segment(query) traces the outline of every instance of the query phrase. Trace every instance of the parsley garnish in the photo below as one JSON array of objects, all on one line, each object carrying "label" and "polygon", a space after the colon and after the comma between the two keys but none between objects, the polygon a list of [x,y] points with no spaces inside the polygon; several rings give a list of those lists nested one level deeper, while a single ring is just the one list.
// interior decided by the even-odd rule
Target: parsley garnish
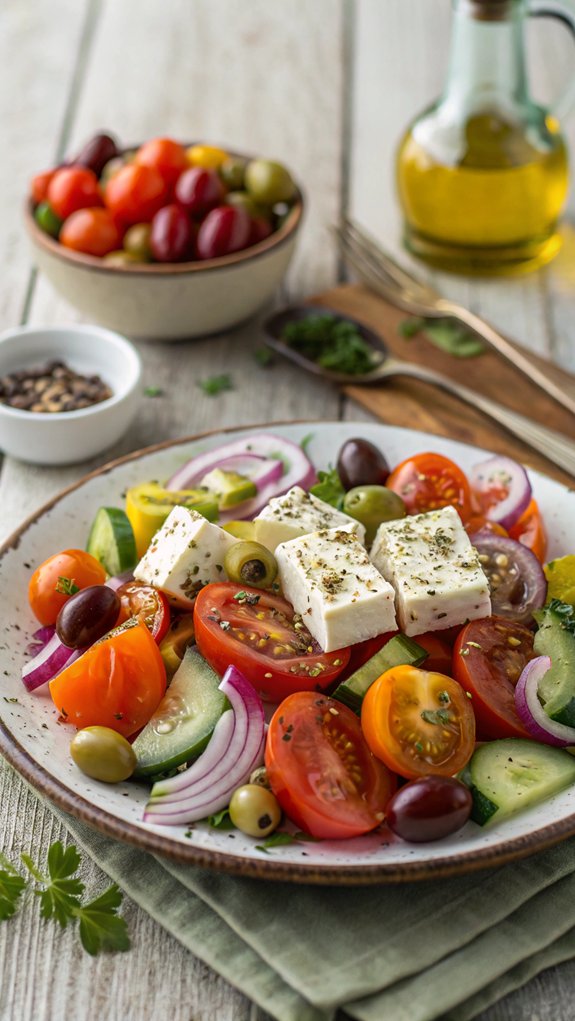
[{"label": "parsley garnish", "polygon": [[254,359],[259,366],[263,368],[267,368],[274,364],[274,361],[272,353],[267,347],[262,347],[255,350],[253,354]]},{"label": "parsley garnish", "polygon": [[424,721],[433,725],[438,725],[445,726],[451,722],[451,717],[448,709],[441,708],[437,710],[424,710],[421,712],[421,716]]},{"label": "parsley garnish", "polygon": [[350,375],[359,375],[369,372],[377,361],[377,356],[370,345],[365,341],[356,325],[349,320],[329,314],[321,315],[316,313],[299,320],[289,323],[284,327],[282,338],[289,345],[305,357],[329,370]]},{"label": "parsley garnish", "polygon": [[256,845],[255,849],[269,854],[269,848],[281,846],[286,846],[294,843],[303,842],[316,842],[318,839],[304,832],[299,831],[293,834],[288,833],[284,831],[278,830],[270,835],[262,844]]},{"label": "parsley garnish", "polygon": [[207,396],[215,396],[222,392],[234,389],[230,374],[222,374],[209,377],[203,380],[199,380],[197,384]]},{"label": "parsley garnish", "polygon": [[75,584],[75,580],[72,578],[70,579],[66,577],[59,576],[54,590],[59,593],[71,596],[79,591],[79,587]]},{"label": "parsley garnish", "polygon": [[485,346],[477,337],[455,321],[448,319],[439,319],[427,320],[420,318],[413,318],[402,321],[398,326],[398,333],[408,340],[421,332],[433,344],[438,348],[453,356],[461,358],[475,357],[485,352]]},{"label": "parsley garnish", "polygon": [[220,830],[227,830],[234,829],[235,827],[230,818],[229,808],[225,808],[220,811],[208,817],[208,822],[211,827]]},{"label": "parsley garnish", "polygon": [[309,492],[318,498],[340,510],[342,509],[345,491],[336,469],[331,468],[326,471],[317,471],[318,483],[310,487]]},{"label": "parsley garnish", "polygon": [[78,921],[80,938],[84,949],[94,956],[102,950],[124,951],[130,948],[130,942],[125,920],[116,913],[124,897],[116,884],[112,884],[104,893],[86,904],[81,899],[85,886],[76,875],[80,862],[80,856],[75,846],[71,845],[65,849],[59,840],[49,847],[45,873],[41,870],[28,854],[22,853],[21,858],[31,877],[27,881],[4,856],[0,855],[0,920],[6,920],[14,915],[19,905],[19,899],[29,883],[40,902],[40,912],[43,919],[56,921],[63,929],[71,922]]},{"label": "parsley garnish", "polygon": [[300,442],[300,447],[303,451],[303,452],[307,454],[307,450],[310,444],[314,437],[315,433],[308,433]]},{"label": "parsley garnish", "polygon": [[158,397],[163,395],[163,391],[161,387],[153,385],[145,387],[143,392],[144,396],[153,398]]}]

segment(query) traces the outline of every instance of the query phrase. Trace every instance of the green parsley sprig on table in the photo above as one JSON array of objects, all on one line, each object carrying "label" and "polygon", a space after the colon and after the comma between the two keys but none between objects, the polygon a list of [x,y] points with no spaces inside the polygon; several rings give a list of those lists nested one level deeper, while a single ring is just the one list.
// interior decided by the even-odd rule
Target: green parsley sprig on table
[{"label": "green parsley sprig on table", "polygon": [[50,846],[44,872],[28,854],[22,853],[21,859],[29,874],[29,878],[23,876],[5,856],[0,853],[0,921],[12,918],[20,906],[23,893],[28,889],[40,899],[40,915],[47,920],[53,919],[64,929],[71,922],[78,921],[80,938],[84,949],[94,957],[101,951],[127,951],[130,947],[130,941],[125,920],[117,913],[123,899],[123,895],[116,884],[112,884],[106,891],[88,903],[83,903],[81,899],[85,886],[76,875],[81,859],[76,847],[72,845],[65,849],[59,840]]}]

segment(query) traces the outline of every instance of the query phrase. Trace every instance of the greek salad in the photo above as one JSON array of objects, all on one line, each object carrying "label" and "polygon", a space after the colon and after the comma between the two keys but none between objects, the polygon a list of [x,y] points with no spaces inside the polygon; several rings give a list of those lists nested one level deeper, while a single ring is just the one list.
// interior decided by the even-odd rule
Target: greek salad
[{"label": "greek salad", "polygon": [[29,586],[29,604],[39,623],[21,677],[28,692],[48,684],[59,724],[74,728],[69,751],[78,769],[97,782],[116,783],[133,777],[151,784],[143,820],[157,826],[189,826],[200,820],[232,826],[255,838],[269,838],[286,819],[311,839],[345,839],[368,833],[384,823],[403,841],[424,842],[453,834],[471,818],[479,827],[500,820],[575,783],[575,561],[575,554],[546,563],[546,531],[525,469],[507,457],[495,456],[478,463],[468,475],[443,454],[422,452],[390,467],[383,452],[365,438],[348,439],[340,449],[335,467],[316,471],[303,445],[273,434],[255,433],[192,458],[167,480],[147,480],[127,490],[123,507],[100,507],[86,538],[86,548],[58,551],[34,569]]}]

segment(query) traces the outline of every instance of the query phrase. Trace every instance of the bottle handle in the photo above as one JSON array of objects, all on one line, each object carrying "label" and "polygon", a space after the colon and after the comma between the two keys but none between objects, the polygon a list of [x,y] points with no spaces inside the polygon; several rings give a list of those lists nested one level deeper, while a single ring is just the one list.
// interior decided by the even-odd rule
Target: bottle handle
[{"label": "bottle handle", "polygon": [[[553,18],[562,22],[571,32],[575,38],[575,6],[571,0],[536,0],[530,0],[528,16]],[[575,75],[570,84],[553,106],[551,112],[560,122],[567,116],[575,102]]]}]

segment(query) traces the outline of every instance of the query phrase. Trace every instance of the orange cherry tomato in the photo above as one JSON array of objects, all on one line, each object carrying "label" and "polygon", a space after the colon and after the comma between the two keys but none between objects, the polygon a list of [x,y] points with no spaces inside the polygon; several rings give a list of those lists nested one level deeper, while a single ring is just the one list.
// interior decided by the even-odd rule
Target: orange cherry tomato
[{"label": "orange cherry tomato", "polygon": [[102,202],[98,179],[91,169],[80,167],[64,167],[55,172],[48,185],[46,198],[54,213],[63,220],[79,209],[100,206]]},{"label": "orange cherry tomato", "polygon": [[477,513],[472,516],[465,524],[465,529],[470,537],[479,531],[486,530],[498,535],[507,536],[509,533],[499,524],[490,520],[481,514]]},{"label": "orange cherry tomato", "polygon": [[137,621],[130,625],[123,625],[92,646],[50,682],[50,693],[55,705],[66,722],[71,723],[79,729],[90,726],[106,726],[128,737],[146,725],[166,691],[166,671],[156,643],[144,623]]},{"label": "orange cherry tomato", "polygon": [[32,611],[42,625],[55,624],[59,611],[70,596],[81,589],[105,583],[106,571],[98,560],[83,550],[71,549],[52,556],[45,561],[34,571],[29,583],[29,600]]},{"label": "orange cherry tomato", "polygon": [[543,520],[536,501],[532,499],[521,517],[509,530],[509,536],[527,546],[535,555],[541,563],[545,562],[547,550],[547,536]]},{"label": "orange cherry tomato", "polygon": [[361,724],[364,735],[371,751],[393,771],[408,779],[429,775],[452,776],[465,766],[473,753],[475,740],[475,719],[470,699],[459,683],[445,675],[408,666],[398,666],[382,674],[368,689],[362,705]]},{"label": "orange cherry tomato", "polygon": [[400,496],[406,505],[408,514],[417,514],[453,505],[464,523],[471,515],[471,490],[466,477],[460,468],[448,458],[436,453],[422,453],[413,456],[400,463],[388,477],[386,485]]},{"label": "orange cherry tomato", "polygon": [[136,165],[152,167],[160,173],[164,181],[170,186],[174,184],[182,171],[187,169],[189,165],[184,147],[178,143],[168,138],[157,138],[144,143],[137,152],[135,159]]},{"label": "orange cherry tomato", "polygon": [[108,210],[100,208],[89,208],[78,210],[66,219],[60,232],[59,241],[66,247],[76,251],[100,257],[120,247],[122,236],[113,216]]},{"label": "orange cherry tomato", "polygon": [[56,173],[55,169],[38,173],[32,179],[30,189],[34,203],[38,204],[47,200],[48,185]]},{"label": "orange cherry tomato", "polygon": [[164,179],[156,168],[132,163],[122,168],[109,179],[106,185],[104,195],[105,206],[126,225],[149,222],[155,214],[168,200],[168,188]]},{"label": "orange cherry tomato", "polygon": [[285,813],[301,828],[315,837],[325,839],[340,839],[357,836],[376,828],[383,820],[386,806],[396,788],[396,779],[370,751],[365,741],[356,715],[344,705],[326,696],[312,692],[298,692],[291,695],[280,704],[269,725],[265,755],[267,776],[273,791]]}]

